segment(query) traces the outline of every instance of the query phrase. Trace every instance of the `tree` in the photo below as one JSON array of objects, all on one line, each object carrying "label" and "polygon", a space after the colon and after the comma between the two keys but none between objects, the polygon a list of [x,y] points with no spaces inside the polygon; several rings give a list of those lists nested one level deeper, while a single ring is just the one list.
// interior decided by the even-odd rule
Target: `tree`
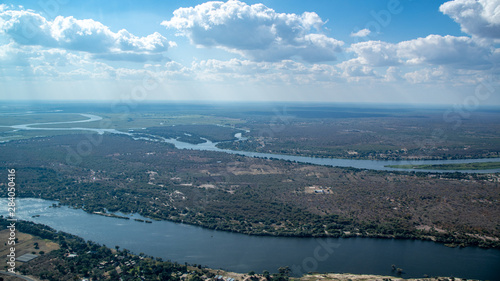
[{"label": "tree", "polygon": [[109,275],[111,280],[118,280],[119,278],[119,276],[116,270],[114,268],[110,273]]},{"label": "tree", "polygon": [[170,276],[171,278],[170,274],[169,274],[165,272],[161,272],[159,275],[159,279],[162,281],[165,281],[170,280]]},{"label": "tree", "polygon": [[280,274],[285,276],[289,276],[290,272],[291,274],[291,269],[287,266],[283,266],[285,267],[280,267],[278,270]]},{"label": "tree", "polygon": [[202,280],[198,275],[194,275],[190,280],[191,281],[202,281]]}]

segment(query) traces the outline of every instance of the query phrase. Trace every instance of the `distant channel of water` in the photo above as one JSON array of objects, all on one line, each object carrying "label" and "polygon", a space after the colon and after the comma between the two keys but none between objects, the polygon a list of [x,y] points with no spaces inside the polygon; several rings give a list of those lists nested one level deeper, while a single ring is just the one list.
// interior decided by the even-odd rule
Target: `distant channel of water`
[{"label": "distant channel of water", "polygon": [[386,171],[410,171],[421,172],[450,173],[454,172],[471,173],[493,173],[500,172],[500,169],[478,170],[438,170],[416,169],[402,169],[386,167],[388,165],[415,165],[428,164],[432,165],[441,164],[449,164],[470,163],[489,162],[500,161],[500,158],[465,159],[443,160],[414,160],[416,161],[402,160],[393,161],[387,160],[367,160],[351,159],[329,158],[319,158],[265,153],[241,151],[237,151],[217,148],[215,143],[208,140],[204,143],[198,144],[191,144],[172,139],[164,139],[165,142],[174,144],[176,148],[181,149],[216,151],[247,156],[249,157],[270,158],[292,161],[303,163],[313,164],[326,166],[347,167],[362,169],[366,169]]},{"label": "distant channel of water", "polygon": [[[159,138],[166,142],[174,144],[177,149],[184,149],[201,150],[222,152],[232,154],[237,154],[250,157],[271,158],[326,166],[347,167],[385,171],[408,171],[423,172],[446,173],[458,172],[465,173],[495,173],[500,172],[500,169],[478,170],[437,170],[415,169],[402,169],[386,167],[388,165],[417,165],[428,164],[432,165],[443,164],[449,164],[472,163],[500,161],[500,158],[465,159],[445,160],[417,160],[413,161],[405,160],[394,161],[374,160],[345,159],[333,158],[320,158],[264,153],[241,151],[236,151],[217,148],[215,143],[208,140],[204,143],[196,144],[187,143],[172,139]],[[30,127],[35,125],[64,124],[81,123],[102,120],[100,116],[88,114],[79,114],[90,119],[85,120],[28,124],[9,126],[0,126],[3,127],[9,127],[18,130],[76,130],[96,132],[100,134],[109,133],[127,135],[132,137],[136,134],[128,132],[122,132],[115,129],[87,128],[74,127],[72,128],[54,128]],[[236,137],[244,140],[239,132]],[[134,139],[148,139],[142,137]]]},{"label": "distant channel of water", "polygon": [[[275,273],[280,266],[290,266],[296,275],[309,271],[366,274],[395,275],[391,268],[392,263],[405,271],[402,277],[409,278],[423,277],[425,273],[430,276],[450,276],[488,280],[500,280],[500,250],[473,247],[461,248],[449,248],[441,244],[427,241],[366,238],[297,238],[254,236],[206,229],[195,226],[164,221],[155,221],[151,224],[136,221],[105,217],[86,213],[82,210],[67,207],[51,208],[53,201],[38,199],[17,199],[17,218],[48,225],[57,230],[64,231],[113,248],[117,245],[138,254],[142,253],[181,263],[186,262],[243,273],[254,271],[260,274],[264,269]],[[7,206],[6,199],[1,198],[0,206]],[[7,216],[6,208],[1,209],[0,214]],[[138,215],[134,215],[130,218],[147,219]]]}]

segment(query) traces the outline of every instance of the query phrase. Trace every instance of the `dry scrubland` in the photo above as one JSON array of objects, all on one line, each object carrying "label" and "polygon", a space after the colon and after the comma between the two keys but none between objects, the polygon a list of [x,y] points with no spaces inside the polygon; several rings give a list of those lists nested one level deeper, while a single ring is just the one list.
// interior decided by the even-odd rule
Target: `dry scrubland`
[{"label": "dry scrubland", "polygon": [[[16,167],[20,196],[59,200],[63,204],[81,207],[90,212],[107,210],[111,211],[136,212],[151,218],[186,222],[211,228],[261,235],[310,236],[330,236],[335,237],[358,236],[432,239],[455,245],[480,245],[486,247],[498,247],[500,234],[499,204],[500,188],[497,175],[394,173],[308,165],[282,161],[251,158],[217,152],[178,150],[166,144],[144,141],[135,141],[128,137],[108,135],[77,165],[66,162],[67,147],[75,147],[86,137],[74,135],[18,141],[0,145],[5,154],[2,165],[6,167]],[[318,186],[324,193],[308,192],[310,186]]]},{"label": "dry scrubland", "polygon": [[405,159],[443,159],[466,158],[500,157],[500,118],[496,112],[476,112],[466,119],[461,119],[453,114],[450,122],[446,122],[442,112],[424,113],[419,112],[415,113],[410,112],[386,116],[379,113],[367,118],[299,118],[306,113],[299,111],[290,111],[285,115],[276,117],[274,122],[264,121],[251,121],[239,125],[250,129],[250,133],[244,135],[249,139],[243,142],[226,143],[218,144],[221,148],[293,155],[337,158],[394,160]]}]

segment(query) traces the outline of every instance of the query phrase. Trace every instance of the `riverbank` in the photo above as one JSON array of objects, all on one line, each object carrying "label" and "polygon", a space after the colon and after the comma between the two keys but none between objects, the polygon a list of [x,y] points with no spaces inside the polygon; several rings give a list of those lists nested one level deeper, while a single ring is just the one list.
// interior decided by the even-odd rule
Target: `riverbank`
[{"label": "riverbank", "polygon": [[[116,245],[129,250],[133,253],[140,253],[182,263],[186,262],[210,268],[221,268],[227,271],[245,273],[254,270],[257,274],[267,270],[272,272],[283,266],[289,266],[293,271],[291,275],[296,276],[310,271],[321,272],[350,272],[358,274],[391,275],[397,276],[397,268],[402,268],[405,278],[419,278],[427,274],[431,276],[452,276],[489,280],[495,280],[500,272],[495,268],[500,258],[500,251],[491,249],[481,249],[476,247],[450,248],[434,242],[403,239],[343,238],[302,238],[243,235],[224,231],[216,231],[184,224],[180,224],[164,221],[153,221],[150,225],[134,219],[146,219],[136,214],[128,216],[132,219],[126,220],[84,213],[81,209],[75,209],[64,206],[60,208],[49,208],[54,202],[35,199],[19,199],[18,218],[50,226],[56,230],[70,233],[83,238],[112,248]],[[312,259],[316,252],[322,258],[315,263]],[[391,264],[396,264],[396,272],[391,269]],[[34,219],[31,214],[41,214]]]},{"label": "riverbank", "polygon": [[[368,274],[335,273],[312,273],[299,277],[290,277],[290,281],[467,281],[474,281],[479,279],[469,279],[454,277],[433,277],[411,278],[405,278],[401,276],[378,275]],[[232,278],[238,281],[267,281],[265,274],[256,274],[252,275],[209,269],[212,272],[227,279]]]},{"label": "riverbank", "polygon": [[[436,277],[428,278],[408,279],[396,276],[363,274],[340,274],[336,273],[316,274],[309,274],[299,277],[289,277],[293,273],[288,266],[277,268],[278,273],[270,273],[265,271],[259,275],[252,271],[245,273],[238,273],[219,269],[215,269],[195,264],[180,264],[175,262],[163,261],[159,258],[142,254],[137,255],[117,246],[113,249],[85,240],[77,236],[57,231],[45,225],[22,221],[18,221],[16,226],[20,229],[17,233],[19,240],[16,248],[19,254],[23,252],[35,252],[35,258],[25,262],[18,262],[16,272],[43,280],[70,280],[62,277],[80,278],[102,278],[99,280],[116,280],[120,278],[146,278],[146,280],[156,280],[157,278],[176,277],[182,280],[227,281],[312,281],[320,280],[325,281],[343,281],[354,280],[358,281],[379,280],[423,280],[430,281],[463,280],[459,278]],[[0,225],[5,225],[9,223],[4,219],[0,219]],[[7,245],[0,245],[0,251],[7,250]],[[5,238],[6,231],[1,231],[0,236]]]},{"label": "riverbank", "polygon": [[404,165],[387,165],[386,167],[392,168],[405,169],[409,169],[442,170],[492,170],[500,168],[500,162],[484,162],[480,163],[471,163],[449,164],[423,165],[410,165],[412,164]]},{"label": "riverbank", "polygon": [[407,279],[400,277],[389,276],[371,275],[362,275],[343,273],[345,274],[329,273],[325,274],[316,274],[306,275],[297,280],[304,281],[319,281],[317,280],[326,281],[390,281],[403,281],[401,280],[410,281],[451,281],[470,280],[474,279],[468,279],[452,277],[438,277],[416,278],[411,278]]}]

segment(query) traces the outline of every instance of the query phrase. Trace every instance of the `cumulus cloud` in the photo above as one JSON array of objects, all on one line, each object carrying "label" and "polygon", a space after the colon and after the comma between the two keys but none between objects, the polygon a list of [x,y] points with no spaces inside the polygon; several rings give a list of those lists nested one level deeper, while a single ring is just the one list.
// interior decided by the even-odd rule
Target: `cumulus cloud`
[{"label": "cumulus cloud", "polygon": [[455,65],[462,68],[471,68],[484,67],[490,64],[490,59],[492,55],[492,49],[477,45],[470,37],[463,37],[432,35],[426,37],[402,42],[398,44],[398,56],[407,59],[407,62],[417,64],[426,63],[434,65]]},{"label": "cumulus cloud", "polygon": [[14,77],[18,76],[25,77],[40,76],[40,77],[47,76],[56,77],[59,69],[71,68],[81,64],[84,59],[82,56],[60,49],[45,49],[38,46],[25,46],[24,48],[20,48],[16,43],[12,42],[4,45],[0,45],[0,72],[3,77],[8,76]]},{"label": "cumulus cloud", "polygon": [[450,17],[461,26],[462,31],[475,37],[500,40],[500,0],[454,0],[445,3],[440,6],[440,11]]},{"label": "cumulus cloud", "polygon": [[469,37],[463,37],[432,35],[429,36],[401,42],[397,44],[378,41],[370,41],[353,44],[348,50],[357,54],[356,61],[362,65],[379,66],[412,65],[448,65],[460,68],[467,69],[487,68],[492,66],[494,62],[494,49],[486,46],[478,45],[474,40]]},{"label": "cumulus cloud", "polygon": [[3,8],[0,12],[0,33],[7,36],[19,45],[35,45],[50,48],[57,48],[91,53],[100,58],[115,60],[131,60],[136,61],[155,60],[159,60],[163,58],[162,53],[175,44],[156,32],[145,37],[139,37],[132,34],[125,30],[121,30],[117,32],[113,32],[106,26],[99,22],[89,19],[79,20],[72,17],[57,16],[53,21],[49,21],[41,15],[33,11],[27,10],[15,10]]},{"label": "cumulus cloud", "polygon": [[438,81],[450,81],[450,76],[445,68],[441,67],[437,67],[433,68],[425,68],[404,74],[404,78],[409,82],[414,84],[427,83],[431,82],[434,83]]},{"label": "cumulus cloud", "polygon": [[371,34],[371,31],[370,30],[365,28],[366,29],[359,30],[358,32],[354,32],[349,35],[352,37],[365,37]]},{"label": "cumulus cloud", "polygon": [[278,13],[262,4],[251,5],[235,0],[231,0],[227,2],[207,2],[194,7],[180,8],[174,11],[174,15],[170,20],[162,22],[163,27],[178,29],[180,35],[187,36],[194,45],[206,47],[216,47],[240,54],[248,58],[261,61],[277,61],[297,57],[309,62],[326,61],[336,60],[335,53],[340,52],[343,42],[327,36],[321,33],[323,27],[325,23],[316,13],[306,12],[301,15]]},{"label": "cumulus cloud", "polygon": [[334,66],[323,64],[312,64],[299,62],[291,60],[284,60],[277,62],[259,62],[248,60],[233,59],[226,61],[211,59],[192,63],[191,71],[196,75],[196,79],[200,81],[222,81],[226,82],[231,81],[237,83],[246,83],[250,82],[259,83],[274,83],[297,84],[317,83],[323,81],[332,81],[340,76]]},{"label": "cumulus cloud", "polygon": [[243,74],[243,75],[247,74],[254,75],[267,72],[272,68],[270,63],[262,62],[255,62],[247,60],[232,59],[228,61],[224,61],[213,59],[203,60],[202,61],[193,63],[193,69],[205,72],[218,73]]},{"label": "cumulus cloud", "polygon": [[343,77],[348,79],[348,81],[358,81],[362,78],[373,77],[377,76],[373,68],[370,66],[360,64],[355,60],[348,60],[350,61],[345,61],[337,65],[342,71],[342,75]]},{"label": "cumulus cloud", "polygon": [[386,66],[397,65],[401,63],[400,58],[398,58],[397,53],[398,46],[395,44],[379,41],[367,41],[365,42],[357,43],[352,45],[348,50],[357,54],[359,63],[361,64],[375,66]]}]

